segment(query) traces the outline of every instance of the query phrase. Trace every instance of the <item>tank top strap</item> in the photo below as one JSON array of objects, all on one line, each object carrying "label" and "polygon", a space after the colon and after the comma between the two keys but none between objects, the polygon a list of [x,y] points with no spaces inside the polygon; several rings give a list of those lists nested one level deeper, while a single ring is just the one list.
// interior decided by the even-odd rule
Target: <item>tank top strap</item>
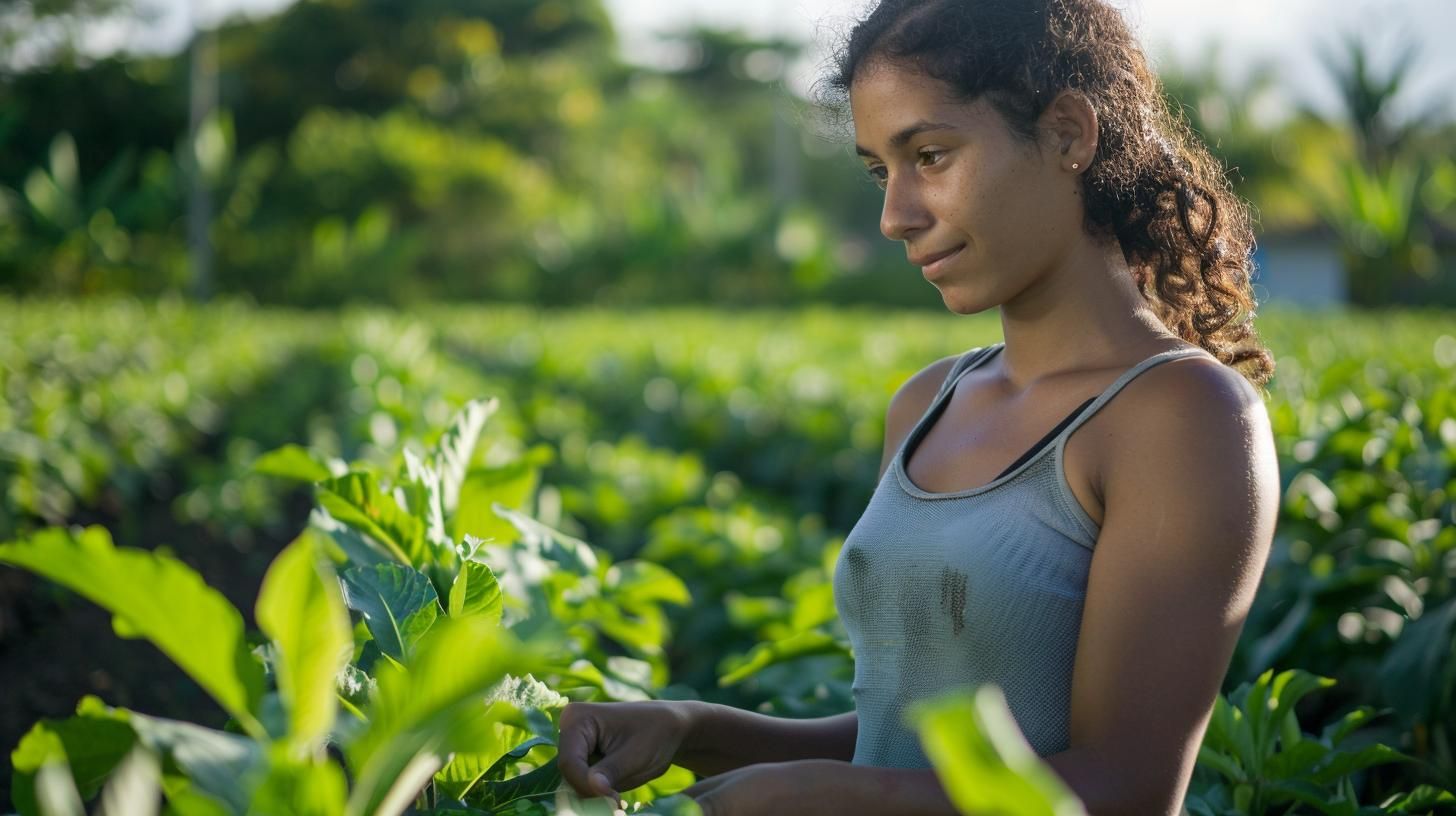
[{"label": "tank top strap", "polygon": [[1075,419],[1064,427],[1056,440],[1060,444],[1085,422],[1093,416],[1130,382],[1143,372],[1157,365],[1173,360],[1198,355],[1204,355],[1216,360],[1210,353],[1200,347],[1173,349],[1155,354],[1145,359],[1123,373],[1083,410],[1078,413]]},{"label": "tank top strap", "polygon": [[999,350],[1003,343],[998,343],[987,346],[974,348],[962,354],[953,365],[931,403],[932,408],[936,404],[965,372],[977,367],[985,360]]}]

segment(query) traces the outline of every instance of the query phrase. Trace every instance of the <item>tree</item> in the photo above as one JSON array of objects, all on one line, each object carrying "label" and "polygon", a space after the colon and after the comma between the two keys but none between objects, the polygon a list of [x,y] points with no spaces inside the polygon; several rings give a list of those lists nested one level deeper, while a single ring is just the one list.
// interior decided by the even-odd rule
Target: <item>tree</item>
[{"label": "tree", "polygon": [[0,56],[0,74],[11,73],[33,66],[60,63],[73,64],[81,60],[78,43],[82,29],[97,23],[132,16],[141,16],[130,0],[0,0]]},{"label": "tree", "polygon": [[1351,300],[1360,306],[1384,305],[1420,290],[1433,279],[1437,264],[1426,212],[1420,193],[1430,175],[1427,158],[1413,148],[1417,135],[1432,128],[1440,100],[1434,100],[1401,123],[1392,117],[1392,104],[1406,88],[1420,51],[1412,37],[1399,44],[1394,62],[1382,73],[1374,67],[1370,41],[1352,32],[1344,35],[1338,48],[1322,49],[1322,60],[1340,95],[1345,117],[1343,124],[1353,140],[1354,156],[1339,162],[1323,181],[1311,185],[1311,197],[1323,218],[1340,236]]},{"label": "tree", "polygon": [[1414,39],[1401,44],[1395,62],[1381,75],[1373,65],[1370,43],[1355,32],[1347,32],[1337,46],[1321,48],[1320,56],[1329,78],[1336,86],[1349,124],[1357,141],[1363,163],[1369,168],[1385,168],[1400,151],[1412,133],[1427,124],[1434,107],[1399,124],[1391,117],[1391,104],[1407,86],[1411,71],[1419,56],[1419,49]]}]

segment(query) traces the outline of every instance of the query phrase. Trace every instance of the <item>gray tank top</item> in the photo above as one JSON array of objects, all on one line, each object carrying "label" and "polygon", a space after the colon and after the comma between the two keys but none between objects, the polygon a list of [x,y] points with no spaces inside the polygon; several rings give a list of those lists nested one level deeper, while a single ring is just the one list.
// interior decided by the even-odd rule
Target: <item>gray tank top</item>
[{"label": "gray tank top", "polygon": [[929,408],[902,443],[839,554],[833,579],[835,605],[848,633],[856,661],[852,689],[859,722],[853,764],[911,768],[931,767],[914,732],[902,719],[908,704],[954,686],[992,683],[1001,687],[1018,725],[1037,754],[1044,757],[1068,749],[1071,681],[1090,564],[1100,526],[1080,507],[1065,478],[1063,460],[1067,438],[1141,372],[1166,361],[1208,352],[1198,348],[1175,349],[1154,355],[1132,367],[1000,476],[983,486],[946,493],[930,493],[911,483],[904,464],[942,411],[959,378],[1002,350],[1005,343],[970,350],[959,358]]}]

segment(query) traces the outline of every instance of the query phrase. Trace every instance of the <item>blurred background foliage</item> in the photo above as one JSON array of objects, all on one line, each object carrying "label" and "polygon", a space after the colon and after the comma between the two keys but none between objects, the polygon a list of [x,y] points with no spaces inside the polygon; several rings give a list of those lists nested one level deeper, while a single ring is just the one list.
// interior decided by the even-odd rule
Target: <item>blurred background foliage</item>
[{"label": "blurred background foliage", "polygon": [[[788,89],[787,70],[806,44],[693,26],[671,35],[677,67],[651,68],[623,62],[610,18],[598,0],[380,2],[376,0],[300,0],[268,18],[224,21],[176,55],[81,56],[68,34],[84,23],[141,12],[121,0],[13,0],[0,5],[0,41],[45,54],[0,72],[0,289],[19,294],[160,293],[173,290],[244,295],[262,303],[308,306],[471,299],[557,304],[866,302],[940,307],[932,287],[906,287],[899,250],[875,231],[880,196],[808,102]],[[1303,235],[1338,247],[1349,297],[1356,304],[1455,302],[1456,126],[1429,100],[1401,100],[1421,112],[1396,119],[1391,112],[1421,62],[1413,49],[1394,65],[1377,64],[1363,40],[1350,35],[1324,49],[1327,78],[1345,104],[1343,117],[1277,107],[1274,69],[1256,65],[1237,81],[1218,71],[1218,48],[1161,66],[1168,96],[1226,162],[1235,185],[1258,209],[1261,245]],[[215,65],[215,87],[199,96],[191,83]],[[204,229],[189,239],[189,210],[201,207]]]},{"label": "blurred background foliage", "polygon": [[[876,482],[889,396],[927,361],[998,339],[996,315],[947,316],[934,287],[908,285],[902,249],[876,232],[881,195],[788,79],[805,44],[700,27],[673,34],[674,67],[629,65],[599,0],[421,0],[300,0],[270,18],[224,22],[177,55],[85,57],[74,43],[84,24],[140,13],[122,0],[0,0],[0,541],[51,525],[102,522],[124,545],[176,549],[241,609],[251,609],[263,567],[300,528],[312,502],[253,469],[261,454],[292,442],[329,457],[397,466],[407,439],[433,439],[465,401],[497,393],[505,400],[481,453],[541,519],[623,558],[644,557],[682,576],[696,602],[671,616],[670,685],[650,690],[794,716],[836,713],[850,706],[851,664],[828,582],[838,550]],[[1299,722],[1318,730],[1360,705],[1381,705],[1372,739],[1410,753],[1419,764],[1361,772],[1361,794],[1376,802],[1419,781],[1456,789],[1456,391],[1456,339],[1448,311],[1304,314],[1262,308],[1259,332],[1278,357],[1269,406],[1279,450],[1283,506],[1270,567],[1223,688],[1227,693],[1269,671],[1302,667],[1338,679],[1339,688],[1301,705]],[[1159,64],[1168,95],[1227,164],[1233,184],[1256,205],[1261,250],[1298,240],[1334,248],[1355,305],[1456,304],[1456,127],[1439,99],[1410,99],[1422,55],[1409,49],[1392,65],[1373,58],[1367,41],[1350,35],[1325,44],[1325,78],[1345,104],[1334,112],[1285,106],[1274,68],[1257,65],[1229,80],[1216,49]],[[0,573],[0,803],[6,798],[8,750],[37,717],[68,714],[81,694],[194,719],[210,705],[187,679],[113,635],[107,616],[15,571]]]}]

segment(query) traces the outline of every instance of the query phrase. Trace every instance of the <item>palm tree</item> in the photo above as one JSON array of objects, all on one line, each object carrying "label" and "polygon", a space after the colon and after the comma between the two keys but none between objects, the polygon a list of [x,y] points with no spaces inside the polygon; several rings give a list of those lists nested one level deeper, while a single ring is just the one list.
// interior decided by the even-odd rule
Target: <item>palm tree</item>
[{"label": "palm tree", "polygon": [[1326,46],[1320,49],[1320,59],[1337,88],[1347,119],[1357,141],[1362,160],[1367,168],[1384,168],[1400,152],[1411,134],[1428,123],[1434,111],[1434,104],[1425,112],[1402,123],[1395,122],[1390,116],[1391,104],[1406,88],[1420,51],[1413,38],[1401,43],[1396,60],[1381,76],[1372,65],[1370,42],[1353,32],[1346,32],[1337,47]]},{"label": "palm tree", "polygon": [[1432,125],[1439,101],[1434,99],[1423,111],[1400,122],[1392,118],[1392,104],[1408,86],[1420,52],[1411,37],[1398,44],[1396,60],[1382,73],[1374,65],[1369,40],[1349,31],[1344,35],[1338,48],[1321,48],[1321,59],[1338,91],[1344,110],[1344,121],[1329,124],[1348,128],[1355,144],[1355,159],[1336,167],[1329,184],[1312,186],[1311,196],[1321,216],[1340,237],[1351,301],[1368,306],[1390,303],[1405,286],[1417,286],[1432,276],[1436,266],[1425,209],[1419,192],[1429,174],[1423,157],[1412,150],[1413,136]]}]

